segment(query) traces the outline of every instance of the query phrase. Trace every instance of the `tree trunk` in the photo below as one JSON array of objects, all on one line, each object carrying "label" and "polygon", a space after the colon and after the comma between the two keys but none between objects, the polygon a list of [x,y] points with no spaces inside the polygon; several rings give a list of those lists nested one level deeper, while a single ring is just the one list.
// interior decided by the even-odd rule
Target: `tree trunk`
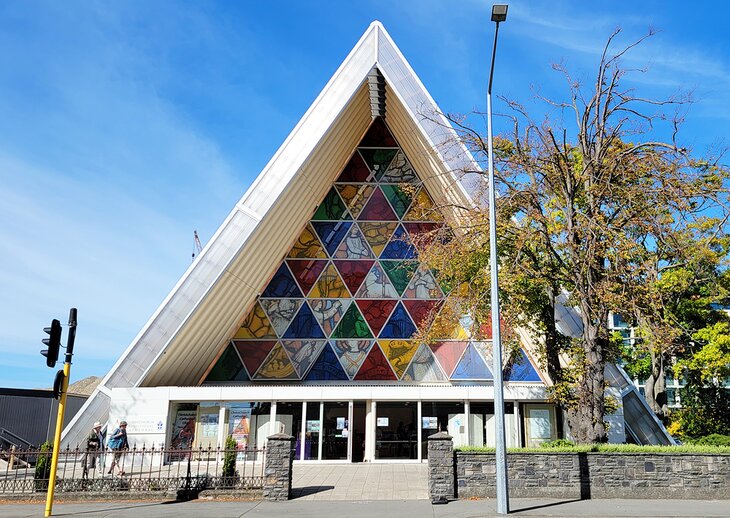
[{"label": "tree trunk", "polygon": [[542,307],[541,318],[543,324],[545,328],[545,355],[548,375],[554,384],[560,383],[563,379],[559,356],[560,354],[560,342],[556,325],[555,312],[555,294],[558,290],[551,290],[548,294],[548,303]]},{"label": "tree trunk", "polygon": [[649,406],[662,421],[666,423],[668,415],[668,407],[665,380],[664,356],[661,352],[657,352],[653,346],[651,349],[651,372],[645,384],[645,398]]}]

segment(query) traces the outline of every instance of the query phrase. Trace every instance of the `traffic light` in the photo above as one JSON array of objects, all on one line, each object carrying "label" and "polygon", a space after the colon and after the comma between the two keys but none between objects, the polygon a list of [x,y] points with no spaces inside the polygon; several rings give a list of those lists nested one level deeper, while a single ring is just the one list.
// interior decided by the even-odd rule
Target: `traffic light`
[{"label": "traffic light", "polygon": [[52,319],[51,327],[44,328],[44,332],[50,336],[42,340],[42,343],[49,347],[48,348],[40,351],[42,355],[46,357],[47,366],[53,368],[58,360],[59,351],[62,332],[60,321],[56,319]]}]

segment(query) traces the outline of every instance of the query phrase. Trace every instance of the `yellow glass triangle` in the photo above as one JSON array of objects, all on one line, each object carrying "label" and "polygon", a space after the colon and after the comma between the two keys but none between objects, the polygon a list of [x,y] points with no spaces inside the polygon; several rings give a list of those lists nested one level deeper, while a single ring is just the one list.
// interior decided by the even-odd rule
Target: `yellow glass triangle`
[{"label": "yellow glass triangle", "polygon": [[295,244],[292,248],[287,257],[290,258],[327,258],[327,255],[322,245],[310,224],[307,225]]},{"label": "yellow glass triangle", "polygon": [[431,335],[437,339],[449,339],[464,340],[468,339],[468,335],[460,323],[452,308],[448,304],[444,304],[443,308],[434,320],[431,329]]},{"label": "yellow glass triangle", "polygon": [[308,295],[309,298],[349,298],[350,294],[340,276],[334,265],[331,262],[324,270]]},{"label": "yellow glass triangle", "polygon": [[233,338],[236,339],[247,339],[254,338],[258,339],[265,338],[277,338],[273,327],[262,307],[257,302]]},{"label": "yellow glass triangle", "polygon": [[293,365],[280,342],[278,342],[273,349],[264,363],[259,369],[255,378],[280,379],[299,379]]},{"label": "yellow glass triangle", "polygon": [[371,247],[376,256],[378,258],[387,244],[395,230],[398,224],[397,222],[359,222],[358,224],[366,240]]},{"label": "yellow glass triangle", "polygon": [[353,217],[357,218],[372,194],[374,189],[373,185],[363,184],[343,184],[337,186],[338,191],[345,202]]},{"label": "yellow glass triangle", "polygon": [[408,211],[403,219],[406,221],[443,221],[443,217],[439,211],[435,207],[435,205],[432,199],[423,187],[417,195],[411,207]]},{"label": "yellow glass triangle", "polygon": [[418,343],[407,340],[379,340],[379,343],[387,359],[393,368],[399,380],[401,378],[418,348]]}]

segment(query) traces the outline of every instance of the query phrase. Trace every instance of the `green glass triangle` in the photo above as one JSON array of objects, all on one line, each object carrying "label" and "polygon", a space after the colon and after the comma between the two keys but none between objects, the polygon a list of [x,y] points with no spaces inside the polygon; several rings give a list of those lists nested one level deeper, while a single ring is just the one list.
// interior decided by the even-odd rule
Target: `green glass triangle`
[{"label": "green glass triangle", "polygon": [[338,325],[330,337],[334,339],[357,338],[372,338],[373,336],[364,318],[360,312],[356,304],[351,304],[341,319]]},{"label": "green glass triangle", "polygon": [[206,378],[205,382],[247,381],[249,379],[247,374],[238,355],[233,346],[229,344],[212,369]]},{"label": "green glass triangle", "polygon": [[377,179],[381,178],[387,170],[388,166],[398,151],[397,149],[361,149],[359,151],[369,168],[375,175]]},{"label": "green glass triangle", "polygon": [[399,218],[403,217],[411,203],[412,197],[397,185],[381,185],[381,188]]},{"label": "green glass triangle", "polygon": [[397,291],[400,296],[408,285],[413,275],[418,267],[417,261],[388,261],[384,260],[380,262],[383,269]]},{"label": "green glass triangle", "polygon": [[344,203],[337,192],[335,188],[332,188],[327,195],[316,211],[312,219],[312,220],[329,221],[350,220],[351,218]]}]

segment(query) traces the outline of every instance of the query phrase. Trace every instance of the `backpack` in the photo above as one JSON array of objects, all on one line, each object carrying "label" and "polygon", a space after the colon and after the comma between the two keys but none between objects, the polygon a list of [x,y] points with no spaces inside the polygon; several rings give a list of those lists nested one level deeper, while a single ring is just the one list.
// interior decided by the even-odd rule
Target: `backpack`
[{"label": "backpack", "polygon": [[117,450],[122,448],[123,442],[123,435],[119,435],[121,436],[114,437],[110,437],[109,441],[108,442],[108,447],[113,450]]}]

